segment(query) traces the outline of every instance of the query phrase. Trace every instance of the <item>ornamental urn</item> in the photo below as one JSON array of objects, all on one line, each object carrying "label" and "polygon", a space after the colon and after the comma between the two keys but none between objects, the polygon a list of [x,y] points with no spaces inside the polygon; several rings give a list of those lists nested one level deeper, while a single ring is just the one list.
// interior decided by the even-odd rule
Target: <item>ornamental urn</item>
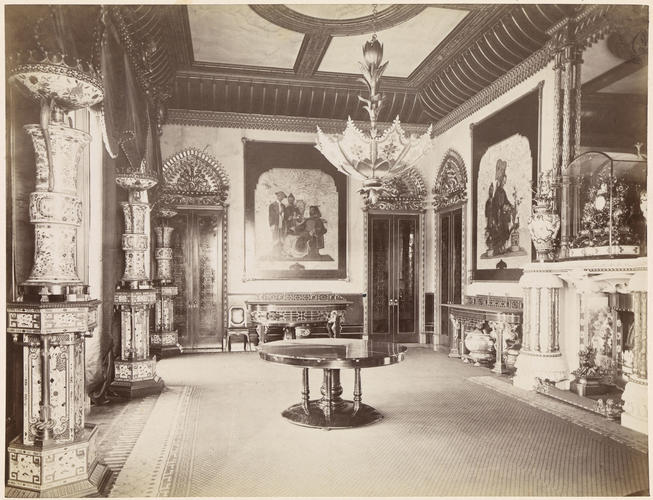
[{"label": "ornamental urn", "polygon": [[551,259],[555,248],[555,242],[560,226],[560,216],[551,211],[548,203],[538,201],[533,208],[532,214],[529,218],[528,223],[529,230],[533,244],[536,250],[538,261],[543,262],[548,259]]},{"label": "ornamental urn", "polygon": [[483,365],[488,366],[494,358],[494,342],[489,334],[477,328],[466,334],[464,342],[466,348],[470,351],[469,356],[474,362],[474,366],[479,366]]}]

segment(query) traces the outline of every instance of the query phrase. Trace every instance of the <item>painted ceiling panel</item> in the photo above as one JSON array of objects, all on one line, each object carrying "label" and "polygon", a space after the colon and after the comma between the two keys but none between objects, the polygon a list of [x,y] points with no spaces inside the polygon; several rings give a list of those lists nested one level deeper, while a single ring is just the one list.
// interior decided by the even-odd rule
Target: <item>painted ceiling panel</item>
[{"label": "painted ceiling panel", "polygon": [[[286,7],[308,16],[325,19],[336,19],[338,20],[351,19],[368,16],[372,14],[372,5],[358,5],[336,4],[291,4]],[[377,7],[377,12],[379,13],[386,9],[388,5]]]},{"label": "painted ceiling panel", "polygon": [[246,5],[188,5],[188,14],[195,61],[292,69],[303,39],[303,35],[277,26],[260,17]]},{"label": "painted ceiling panel", "polygon": [[[384,61],[390,61],[384,74],[388,76],[408,77],[435,48],[456,26],[467,15],[467,11],[441,8],[429,8],[406,22],[392,28],[378,32],[377,36],[384,46]],[[319,67],[319,71],[360,74],[358,61],[362,60],[362,45],[371,38],[368,34],[359,36],[337,37],[333,39]]]}]

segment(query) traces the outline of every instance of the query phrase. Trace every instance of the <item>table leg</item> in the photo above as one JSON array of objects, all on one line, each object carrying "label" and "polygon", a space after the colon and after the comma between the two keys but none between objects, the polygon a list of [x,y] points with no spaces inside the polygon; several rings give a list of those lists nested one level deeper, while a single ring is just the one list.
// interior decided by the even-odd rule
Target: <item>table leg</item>
[{"label": "table leg", "polygon": [[303,379],[302,402],[302,406],[304,410],[307,415],[309,414],[309,397],[310,393],[309,384],[309,379],[308,368],[303,368]]},{"label": "table leg", "polygon": [[303,386],[301,402],[290,407],[281,413],[283,417],[296,424],[310,427],[326,429],[339,429],[356,427],[373,423],[380,420],[384,417],[371,406],[362,403],[360,368],[355,368],[354,401],[341,399],[342,389],[340,378],[340,369],[323,369],[323,383],[321,389],[322,399],[309,400],[308,368],[303,368],[302,376]]},{"label": "table leg", "polygon": [[360,372],[360,368],[355,368],[354,371],[354,394],[353,392],[354,397],[353,401],[354,405],[353,408],[354,416],[359,410],[362,399],[361,382]]}]

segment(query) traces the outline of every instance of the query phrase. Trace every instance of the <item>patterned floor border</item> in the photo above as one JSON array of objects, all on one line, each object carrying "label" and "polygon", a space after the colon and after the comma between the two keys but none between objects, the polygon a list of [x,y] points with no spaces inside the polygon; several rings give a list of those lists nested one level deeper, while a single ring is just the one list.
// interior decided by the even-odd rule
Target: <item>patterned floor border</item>
[{"label": "patterned floor border", "polygon": [[[189,408],[195,388],[186,386],[184,387],[168,388],[159,396],[152,414],[170,416],[170,418],[149,419],[145,427],[140,434],[132,452],[109,495],[111,497],[156,497],[165,496],[170,490],[176,470],[180,448],[184,441],[187,428],[192,428],[192,418]],[[137,446],[141,442],[148,443],[148,446]],[[160,493],[163,489],[166,493]]]},{"label": "patterned floor border", "polygon": [[492,376],[479,376],[467,378],[472,382],[492,389],[502,394],[510,396],[534,407],[555,415],[563,419],[590,430],[640,452],[648,454],[648,436],[626,428],[615,422],[540,394],[535,392],[515,387],[504,381]]}]

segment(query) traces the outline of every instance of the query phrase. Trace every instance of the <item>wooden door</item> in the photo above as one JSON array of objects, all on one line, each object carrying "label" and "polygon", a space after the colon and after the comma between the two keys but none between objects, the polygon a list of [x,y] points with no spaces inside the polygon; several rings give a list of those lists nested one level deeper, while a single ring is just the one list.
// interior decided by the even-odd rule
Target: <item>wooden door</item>
[{"label": "wooden door", "polygon": [[[462,208],[439,214],[441,231],[440,242],[440,300],[440,304],[462,304],[462,279],[461,275],[462,257]],[[450,332],[449,312],[448,308],[440,306],[440,331],[443,335]],[[449,338],[451,343],[451,334]]]},{"label": "wooden door", "polygon": [[222,270],[222,244],[223,218],[221,210],[180,210],[179,214],[171,221],[175,229],[173,233],[173,266],[175,283],[178,287],[178,294],[175,300],[175,326],[179,334],[179,341],[185,351],[214,350],[222,348],[223,329]]},{"label": "wooden door", "polygon": [[374,340],[383,340],[395,342],[417,342],[419,322],[418,311],[418,240],[419,216],[411,214],[370,214],[368,221],[369,242],[368,253],[368,305],[370,338]]}]

